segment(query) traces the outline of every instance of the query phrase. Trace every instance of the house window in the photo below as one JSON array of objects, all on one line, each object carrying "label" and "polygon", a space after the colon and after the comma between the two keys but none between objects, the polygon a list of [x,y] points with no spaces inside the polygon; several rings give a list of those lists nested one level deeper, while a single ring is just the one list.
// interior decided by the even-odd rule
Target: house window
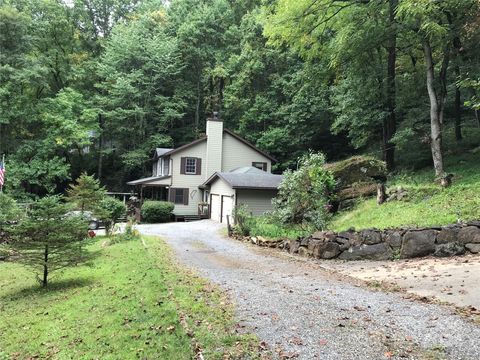
[{"label": "house window", "polygon": [[267,171],[267,163],[265,162],[252,162],[252,166],[261,170],[266,171]]},{"label": "house window", "polygon": [[182,157],[181,160],[180,168],[180,172],[181,174],[192,175],[201,175],[201,158],[187,157]]},{"label": "house window", "polygon": [[196,174],[196,158],[186,158],[185,167],[185,174]]},{"label": "house window", "polygon": [[173,204],[188,205],[189,189],[187,188],[170,188],[170,190],[169,201],[175,203]]}]

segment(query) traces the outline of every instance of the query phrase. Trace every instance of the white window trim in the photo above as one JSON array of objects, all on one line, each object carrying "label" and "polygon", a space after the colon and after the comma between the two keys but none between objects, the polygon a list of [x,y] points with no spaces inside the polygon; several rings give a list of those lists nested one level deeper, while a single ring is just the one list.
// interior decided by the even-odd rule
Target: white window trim
[{"label": "white window trim", "polygon": [[[197,160],[198,159],[194,158],[187,157],[185,160],[185,174],[188,175],[196,175],[197,171]],[[187,170],[189,165],[188,164],[189,160],[194,162],[194,168],[193,172]],[[190,166],[192,166],[191,163]]]}]

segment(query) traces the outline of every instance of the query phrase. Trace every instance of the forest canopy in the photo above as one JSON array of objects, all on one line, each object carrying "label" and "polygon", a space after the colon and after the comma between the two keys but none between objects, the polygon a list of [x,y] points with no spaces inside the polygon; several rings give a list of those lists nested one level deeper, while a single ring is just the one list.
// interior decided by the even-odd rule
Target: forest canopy
[{"label": "forest canopy", "polygon": [[458,142],[479,134],[480,49],[480,13],[478,1],[472,0],[264,0],[173,0],[169,1],[111,0],[2,0],[0,4],[0,154],[6,154],[7,177],[5,191],[24,198],[63,192],[67,183],[85,171],[96,176],[110,190],[124,190],[128,180],[149,175],[151,153],[155,147],[180,146],[203,135],[206,120],[213,111],[219,111],[226,126],[278,159],[277,172],[295,166],[297,159],[311,150],[323,152],[329,162],[362,152],[385,160],[390,172],[401,166],[431,166],[437,177],[444,177],[445,136],[451,133]]}]

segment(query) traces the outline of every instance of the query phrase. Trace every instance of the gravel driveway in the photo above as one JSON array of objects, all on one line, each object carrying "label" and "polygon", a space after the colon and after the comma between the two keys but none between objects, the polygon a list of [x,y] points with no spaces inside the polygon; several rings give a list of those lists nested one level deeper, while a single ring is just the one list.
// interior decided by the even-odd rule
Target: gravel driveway
[{"label": "gravel driveway", "polygon": [[436,305],[419,303],[405,299],[398,295],[373,291],[354,284],[325,270],[315,263],[291,259],[286,255],[247,245],[221,236],[222,225],[208,220],[198,222],[151,225],[142,225],[138,227],[143,234],[159,235],[171,245],[180,260],[188,266],[198,270],[200,274],[226,289],[236,304],[239,326],[256,333],[266,344],[275,358],[322,359],[384,359],[388,358],[433,359],[480,359],[480,327],[452,313],[449,308]]}]

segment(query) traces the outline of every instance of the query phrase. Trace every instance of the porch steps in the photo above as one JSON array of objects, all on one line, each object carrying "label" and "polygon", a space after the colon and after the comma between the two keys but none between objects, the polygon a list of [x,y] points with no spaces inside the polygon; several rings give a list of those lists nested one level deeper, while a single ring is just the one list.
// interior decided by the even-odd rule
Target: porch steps
[{"label": "porch steps", "polygon": [[201,216],[199,215],[178,215],[180,216],[175,216],[175,221],[183,221],[188,222],[201,220]]}]

